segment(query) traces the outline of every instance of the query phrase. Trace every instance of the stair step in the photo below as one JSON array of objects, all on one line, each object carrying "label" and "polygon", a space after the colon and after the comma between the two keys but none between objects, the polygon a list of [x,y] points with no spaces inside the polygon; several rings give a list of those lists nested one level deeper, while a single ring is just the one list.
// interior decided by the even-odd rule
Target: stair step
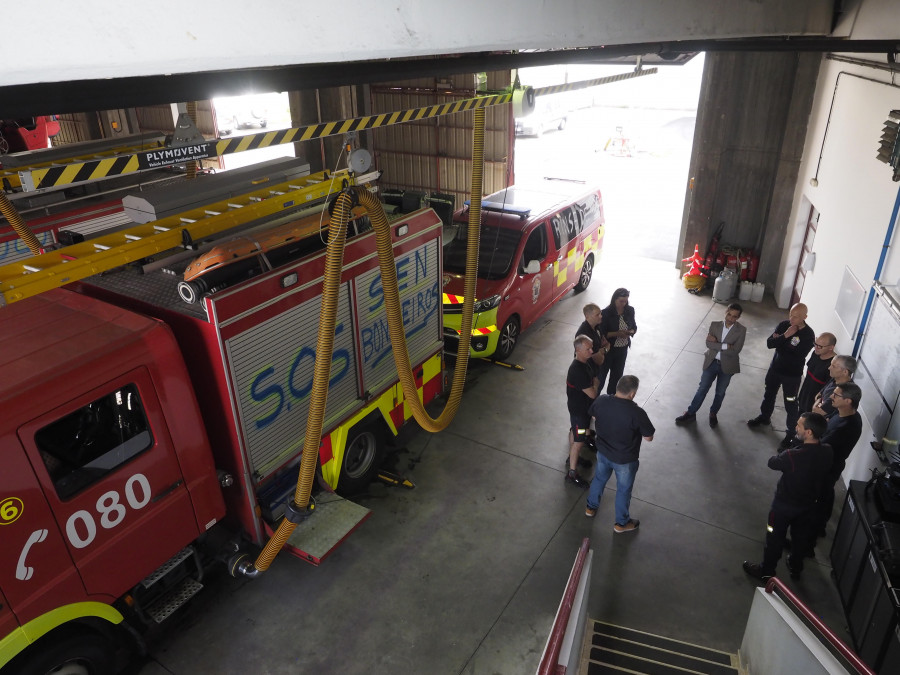
[{"label": "stair step", "polygon": [[672,651],[725,665],[731,665],[732,654],[725,652],[637,630],[614,625],[599,621],[593,621],[593,633],[609,636],[640,643],[666,650]]},{"label": "stair step", "polygon": [[709,675],[738,675],[736,655],[598,621],[589,621],[588,628],[590,635],[583,672],[592,675],[606,673],[637,673],[645,675],[683,675],[690,673]]},{"label": "stair step", "polygon": [[145,588],[149,588],[156,583],[165,577],[175,568],[194,554],[194,549],[190,547],[186,547],[178,552],[165,563],[143,580],[140,584]]},{"label": "stair step", "polygon": [[187,577],[176,585],[150,606],[146,610],[149,616],[157,623],[161,623],[202,589],[204,586],[193,578]]}]

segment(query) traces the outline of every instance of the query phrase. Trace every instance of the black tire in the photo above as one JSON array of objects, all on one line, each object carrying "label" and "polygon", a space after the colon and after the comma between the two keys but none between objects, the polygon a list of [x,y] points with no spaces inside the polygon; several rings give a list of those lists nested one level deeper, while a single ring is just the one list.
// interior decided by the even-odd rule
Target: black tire
[{"label": "black tire", "polygon": [[567,122],[567,118],[562,118],[559,123],[557,129],[560,131],[564,130],[566,126]]},{"label": "black tire", "polygon": [[581,270],[578,283],[574,287],[575,292],[579,293],[585,290],[589,285],[592,277],[593,265],[593,256],[589,255],[586,259]]},{"label": "black tire", "polygon": [[259,124],[260,128],[264,129],[265,128],[267,127],[267,122],[266,120],[262,120]]},{"label": "black tire", "polygon": [[500,331],[497,348],[495,354],[495,359],[504,361],[510,357],[518,341],[520,334],[520,324],[517,316],[511,316],[505,323]]},{"label": "black tire", "polygon": [[350,431],[345,448],[337,489],[338,493],[344,496],[348,496],[361,493],[376,476],[383,457],[383,443],[381,430],[375,425],[363,423],[357,425]]},{"label": "black tire", "polygon": [[23,655],[22,661],[14,660],[11,664],[15,664],[14,671],[26,675],[113,675],[115,658],[113,648],[106,639],[96,633],[83,632],[79,633],[68,633],[63,639],[55,640],[53,636],[49,636],[33,647],[34,653]]}]

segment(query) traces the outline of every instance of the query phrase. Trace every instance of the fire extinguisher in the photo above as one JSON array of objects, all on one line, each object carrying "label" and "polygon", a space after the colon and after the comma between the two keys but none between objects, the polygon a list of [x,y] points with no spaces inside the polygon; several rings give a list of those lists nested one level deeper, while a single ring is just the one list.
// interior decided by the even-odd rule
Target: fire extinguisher
[{"label": "fire extinguisher", "polygon": [[731,268],[735,270],[735,272],[739,272],[738,263],[738,257],[735,251],[730,251],[726,256],[725,262],[725,266]]},{"label": "fire extinguisher", "polygon": [[741,250],[738,255],[739,267],[739,277],[741,281],[748,281],[749,254]]},{"label": "fire extinguisher", "polygon": [[752,282],[756,281],[759,264],[759,255],[755,250],[751,250],[749,255],[748,268],[747,280]]}]

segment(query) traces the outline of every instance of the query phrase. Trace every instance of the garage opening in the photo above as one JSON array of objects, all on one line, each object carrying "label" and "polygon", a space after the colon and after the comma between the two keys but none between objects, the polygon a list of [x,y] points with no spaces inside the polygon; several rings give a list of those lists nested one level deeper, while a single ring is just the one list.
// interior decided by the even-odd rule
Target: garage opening
[{"label": "garage opening", "polygon": [[[270,93],[214,98],[213,103],[215,122],[219,137],[223,138],[256,133],[270,129],[291,128],[291,118],[288,93]],[[280,144],[245,152],[222,155],[223,170],[242,167],[281,157],[294,157],[294,148],[292,144]]]},{"label": "garage opening", "polygon": [[[674,261],[683,213],[704,58],[702,53],[683,66],[660,66],[657,74],[550,96],[542,105],[540,96],[535,105],[536,120],[517,121],[515,149],[515,182],[521,184],[552,179],[578,180],[598,184],[602,191],[608,224],[605,247],[619,256],[635,256]],[[535,87],[582,81],[633,71],[633,66],[562,65],[520,69],[520,82]]]}]

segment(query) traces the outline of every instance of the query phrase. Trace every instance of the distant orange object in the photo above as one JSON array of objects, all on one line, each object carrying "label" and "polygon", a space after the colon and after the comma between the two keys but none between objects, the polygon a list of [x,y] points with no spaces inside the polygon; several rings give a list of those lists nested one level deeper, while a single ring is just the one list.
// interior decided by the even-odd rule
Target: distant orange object
[{"label": "distant orange object", "polygon": [[[298,240],[317,235],[320,229],[327,230],[331,219],[326,215],[312,215],[253,234],[239,235],[209,250],[191,262],[184,271],[184,281],[191,281],[213,270],[221,268],[237,261],[244,260]],[[351,212],[351,221],[366,215],[366,210],[361,207],[356,207]]]}]

